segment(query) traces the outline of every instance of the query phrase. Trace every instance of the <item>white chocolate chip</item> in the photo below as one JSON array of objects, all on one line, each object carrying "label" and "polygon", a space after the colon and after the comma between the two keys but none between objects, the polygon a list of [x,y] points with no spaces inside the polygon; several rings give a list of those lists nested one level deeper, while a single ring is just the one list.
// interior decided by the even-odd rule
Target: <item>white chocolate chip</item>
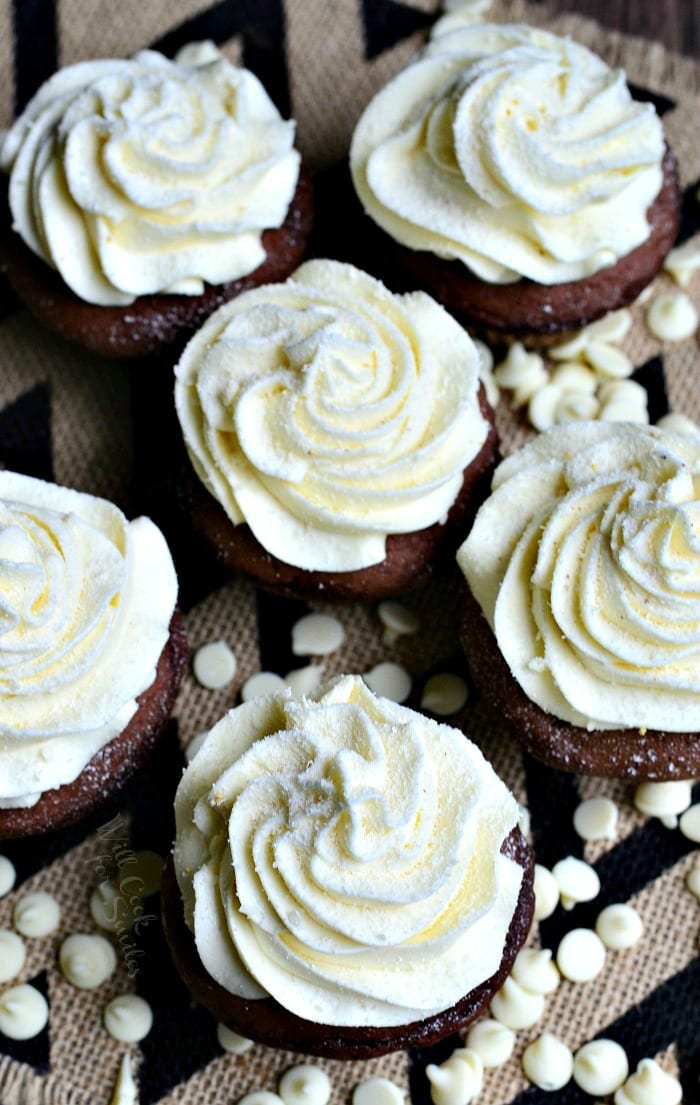
[{"label": "white chocolate chip", "polygon": [[[480,380],[483,385],[487,401],[491,407],[496,407],[500,397],[500,392],[493,373],[494,359],[492,351],[486,344],[478,340],[473,340],[479,359],[478,371]],[[475,5],[482,4],[482,0],[470,0]],[[490,6],[491,0],[485,0],[486,9]],[[468,0],[462,0],[463,4]]]},{"label": "white chocolate chip", "polygon": [[583,1045],[574,1057],[573,1076],[575,1083],[586,1093],[592,1096],[605,1096],[612,1093],[622,1085],[627,1077],[629,1068],[626,1052],[617,1042],[607,1039],[598,1039]]},{"label": "white chocolate chip", "polygon": [[660,428],[688,436],[700,436],[700,426],[689,418],[677,412],[671,412],[658,419],[656,425]]},{"label": "white chocolate chip", "polygon": [[646,389],[640,384],[631,379],[617,380],[611,379],[600,384],[598,391],[599,396],[603,404],[622,402],[626,403],[629,407],[636,407],[646,409],[648,397]]},{"label": "white chocolate chip", "polygon": [[185,759],[187,763],[191,762],[202,746],[208,734],[209,730],[203,730],[198,733],[189,741],[184,750]]},{"label": "white chocolate chip", "polygon": [[16,871],[12,862],[5,855],[0,855],[0,898],[5,896],[13,889],[16,879]]},{"label": "white chocolate chip", "polygon": [[615,422],[631,422],[645,425],[649,424],[648,408],[640,406],[635,402],[630,402],[629,397],[624,399],[610,401],[602,406],[598,416],[600,421]]},{"label": "white chocolate chip", "polygon": [[420,704],[421,709],[429,711],[440,716],[445,716],[456,713],[465,705],[468,697],[468,690],[466,682],[459,676],[451,673],[440,673],[432,677],[426,682]]},{"label": "white chocolate chip", "polygon": [[685,884],[688,890],[700,901],[700,867],[697,866],[692,868],[686,875]]},{"label": "white chocolate chip", "polygon": [[605,341],[599,340],[590,340],[585,347],[585,356],[588,362],[600,375],[617,379],[625,378],[631,375],[634,370],[634,366],[630,358],[621,350]]},{"label": "white chocolate chip", "polygon": [[245,1037],[230,1029],[222,1023],[217,1023],[217,1039],[222,1049],[226,1052],[239,1055],[245,1053],[253,1047],[253,1041]]},{"label": "white chocolate chip", "polygon": [[666,1073],[652,1058],[645,1058],[640,1061],[635,1072],[615,1093],[614,1099],[615,1105],[679,1105],[683,1095],[681,1086],[677,1079]]},{"label": "white chocolate chip", "polygon": [[633,907],[623,903],[611,905],[602,910],[596,921],[595,930],[607,948],[614,950],[622,950],[633,946],[642,936],[644,929],[641,917]]},{"label": "white chocolate chip", "polygon": [[634,302],[634,305],[641,306],[649,302],[653,295],[653,287],[650,283],[639,294]]},{"label": "white chocolate chip", "polygon": [[595,898],[600,890],[600,880],[595,870],[588,864],[572,856],[568,856],[556,864],[552,869],[552,873],[558,885],[562,904],[565,909],[571,909],[576,903],[589,901]]},{"label": "white chocolate chip", "polygon": [[543,995],[530,993],[517,983],[512,977],[508,977],[503,986],[492,998],[490,1008],[492,1016],[507,1027],[516,1030],[532,1026],[542,1017],[545,1007],[545,999]]},{"label": "white chocolate chip", "polygon": [[691,806],[682,814],[679,820],[679,827],[681,832],[686,838],[695,843],[700,843],[700,803]]},{"label": "white chocolate chip", "polygon": [[338,649],[343,642],[345,635],[344,627],[338,619],[330,615],[322,614],[310,614],[297,621],[292,629],[292,651],[295,656],[327,655]]},{"label": "white chocolate chip", "polygon": [[288,672],[284,678],[285,683],[291,691],[294,697],[304,697],[316,690],[322,684],[324,669],[323,665],[309,665]]},{"label": "white chocolate chip", "polygon": [[116,1040],[126,1043],[136,1043],[145,1038],[152,1028],[153,1020],[153,1014],[149,1003],[139,996],[129,993],[116,996],[106,1006],[103,1012],[103,1021],[105,1029]]},{"label": "white chocolate chip", "polygon": [[527,948],[520,951],[516,958],[511,971],[512,976],[518,984],[530,993],[539,994],[550,994],[556,990],[560,981],[560,976],[556,966],[552,960],[552,952],[548,949],[541,949]]},{"label": "white chocolate chip", "polygon": [[565,342],[551,347],[547,351],[549,357],[556,361],[566,361],[579,359],[584,350],[587,343],[588,337],[585,330],[581,330]]},{"label": "white chocolate chip", "polygon": [[54,896],[42,891],[34,891],[26,894],[16,902],[13,912],[13,925],[17,932],[26,937],[43,937],[54,931],[59,926],[61,915],[60,907]]},{"label": "white chocolate chip", "polygon": [[565,391],[571,390],[585,393],[592,396],[596,393],[597,381],[595,374],[581,362],[574,361],[561,363],[553,372],[551,378],[552,382]]},{"label": "white chocolate chip", "polygon": [[76,988],[88,990],[96,988],[106,981],[116,968],[117,960],[115,951],[111,943],[102,936],[83,933],[76,933],[69,936],[62,942],[59,952],[59,964],[64,977]]},{"label": "white chocolate chip", "polygon": [[245,1095],[238,1100],[238,1105],[284,1105],[282,1099],[275,1093],[268,1091],[254,1091]]},{"label": "white chocolate chip", "polygon": [[21,971],[26,960],[26,948],[20,936],[10,930],[0,930],[0,983],[5,983],[15,978]]},{"label": "white chocolate chip", "polygon": [[22,1040],[33,1038],[43,1030],[48,1022],[48,1004],[43,994],[30,984],[22,984],[6,990],[0,997],[0,1033],[11,1039]]},{"label": "white chocolate chip", "polygon": [[513,1053],[516,1039],[515,1032],[495,1019],[487,1018],[479,1021],[470,1029],[466,1038],[466,1046],[479,1056],[484,1068],[494,1068],[506,1063]]},{"label": "white chocolate chip", "polygon": [[574,812],[573,819],[574,829],[583,840],[590,841],[604,839],[611,840],[615,839],[619,811],[616,805],[611,799],[604,797],[592,797],[580,803]]},{"label": "white chocolate chip", "polygon": [[396,1084],[385,1078],[375,1077],[362,1082],[355,1087],[352,1098],[352,1105],[405,1105],[405,1094]]},{"label": "white chocolate chip", "polygon": [[241,698],[243,702],[247,702],[255,698],[261,697],[268,694],[275,693],[285,689],[287,685],[284,679],[280,676],[274,673],[265,671],[261,671],[248,678],[244,683],[241,690]]},{"label": "white chocolate chip", "polygon": [[585,328],[584,334],[588,343],[596,340],[611,343],[618,343],[625,338],[632,325],[632,315],[628,309],[623,308],[609,313]]},{"label": "white chocolate chip", "polygon": [[528,407],[528,418],[535,429],[542,433],[553,426],[558,422],[557,414],[562,395],[561,389],[555,384],[548,383],[541,387],[531,396]]},{"label": "white chocolate chip", "polygon": [[682,292],[661,295],[652,302],[646,313],[646,325],[652,335],[661,341],[682,341],[691,336],[697,328],[699,317],[697,309],[687,295]]},{"label": "white chocolate chip", "polygon": [[207,689],[216,690],[224,688],[234,677],[237,666],[236,657],[225,641],[219,640],[201,646],[195,653],[193,659],[193,673],[198,682]]},{"label": "white chocolate chip", "polygon": [[372,692],[379,696],[387,698],[398,703],[404,702],[410,694],[412,685],[411,676],[402,665],[387,661],[379,664],[363,675],[363,679]]},{"label": "white chocolate chip", "polygon": [[121,927],[131,927],[132,917],[124,898],[116,884],[109,880],[104,880],[92,893],[89,905],[91,916],[98,926],[108,931],[115,932]]},{"label": "white chocolate chip", "polygon": [[535,393],[548,382],[548,376],[543,359],[539,354],[527,352],[521,342],[515,342],[510,347],[506,358],[494,369],[494,378],[498,386],[513,390],[512,406],[515,410],[526,404]]},{"label": "white chocolate chip", "polygon": [[571,1050],[560,1040],[550,1033],[545,1032],[528,1046],[523,1053],[521,1061],[524,1073],[531,1083],[546,1091],[554,1091],[562,1088],[570,1081],[573,1071],[573,1056]]},{"label": "white chocolate chip", "polygon": [[128,892],[129,896],[137,895],[142,899],[160,891],[163,872],[164,860],[160,855],[150,850],[141,850],[136,852],[131,862],[125,863],[120,872],[120,884],[124,892]]},{"label": "white chocolate chip", "polygon": [[129,1054],[125,1054],[122,1058],[110,1103],[110,1105],[138,1105],[138,1089],[131,1070],[131,1059]]},{"label": "white chocolate chip", "polygon": [[286,1071],[280,1079],[278,1088],[279,1094],[285,1105],[327,1105],[331,1095],[331,1083],[327,1074],[319,1067],[309,1064],[300,1064]]},{"label": "white chocolate chip", "polygon": [[692,783],[687,780],[678,780],[663,782],[643,782],[637,786],[634,796],[634,805],[641,812],[649,816],[659,817],[667,827],[672,828],[676,827],[679,815],[690,806],[692,799]]},{"label": "white chocolate chip", "polygon": [[534,886],[535,902],[534,917],[535,921],[543,920],[552,915],[559,903],[560,897],[559,887],[556,879],[549,869],[539,864],[535,864]]},{"label": "white chocolate chip", "polygon": [[429,1064],[426,1068],[426,1075],[430,1083],[431,1098],[434,1105],[466,1105],[479,1094],[483,1081],[483,1066],[478,1055],[469,1048],[457,1048],[447,1060],[439,1065]]},{"label": "white chocolate chip", "polygon": [[[443,0],[442,6],[445,12],[452,13],[456,13],[464,23],[475,22],[481,22],[483,17],[490,9],[492,5],[492,0]],[[484,344],[480,342],[476,343],[475,344]]]},{"label": "white chocolate chip", "polygon": [[561,392],[561,397],[556,409],[556,420],[558,424],[573,421],[582,421],[594,419],[599,411],[599,401],[587,391],[575,389],[568,389]]},{"label": "white chocolate chip", "polygon": [[605,946],[599,936],[592,929],[578,928],[567,933],[561,941],[557,950],[556,961],[562,976],[573,982],[586,982],[596,977],[603,968],[606,954]]},{"label": "white chocolate chip", "polygon": [[688,286],[695,271],[700,268],[700,249],[691,243],[687,243],[670,251],[663,263],[664,270],[669,273],[677,284],[684,288]]},{"label": "white chocolate chip", "polygon": [[419,630],[420,624],[418,619],[414,612],[404,605],[393,601],[380,602],[377,608],[377,614],[384,628],[384,643],[391,645],[401,636],[414,634]]}]

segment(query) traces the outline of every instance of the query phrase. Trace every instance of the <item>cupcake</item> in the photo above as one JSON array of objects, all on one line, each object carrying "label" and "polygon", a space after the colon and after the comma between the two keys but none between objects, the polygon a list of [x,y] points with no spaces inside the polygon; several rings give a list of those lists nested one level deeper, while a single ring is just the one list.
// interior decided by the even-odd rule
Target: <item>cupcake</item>
[{"label": "cupcake", "polygon": [[492,707],[503,716],[525,749],[554,768],[591,774],[657,780],[700,776],[700,446],[694,438],[638,424],[588,422],[556,426],[501,463],[494,477],[492,495],[483,505],[457,559],[472,592],[464,618],[463,640],[474,678]]},{"label": "cupcake", "polygon": [[72,823],[98,806],[140,765],[158,738],[169,715],[184,668],[186,649],[182,620],[176,608],[177,582],[170,554],[161,533],[147,517],[130,522],[108,501],[4,470],[0,474],[0,839],[39,833]]},{"label": "cupcake", "polygon": [[467,333],[424,292],[396,297],[374,278],[349,265],[331,261],[311,261],[300,267],[286,283],[248,291],[216,312],[188,344],[176,369],[176,406],[187,450],[198,479],[186,497],[189,514],[228,568],[248,573],[263,587],[291,596],[369,600],[402,591],[426,580],[443,548],[455,549],[465,532],[464,520],[496,453],[491,410],[479,393],[479,355]]},{"label": "cupcake", "polygon": [[368,216],[396,245],[395,256],[410,275],[466,323],[492,336],[542,340],[580,327],[634,300],[660,268],[677,235],[680,200],[675,159],[665,147],[661,124],[651,104],[633,102],[622,70],[611,70],[600,58],[573,41],[527,25],[462,25],[453,16],[439,23],[423,55],[388,84],[366,107],[353,136],[350,158],[354,186]]},{"label": "cupcake", "polygon": [[311,185],[293,145],[295,125],[282,119],[256,76],[228,62],[211,42],[186,46],[172,62],[155,51],[142,51],[129,60],[99,60],[78,63],[57,72],[37,93],[6,135],[0,151],[0,165],[9,174],[8,215],[1,241],[8,275],[16,292],[44,324],[98,353],[123,359],[152,353],[194,329],[219,305],[246,288],[286,277],[300,262],[311,221]]},{"label": "cupcake", "polygon": [[358,676],[342,676],[307,698],[293,699],[289,691],[258,698],[229,712],[214,728],[185,772],[175,798],[176,842],[164,889],[164,921],[175,962],[195,999],[236,1032],[268,1045],[337,1058],[369,1057],[400,1048],[428,1045],[468,1024],[501,985],[529,928],[533,906],[531,853],[517,827],[518,805],[476,747],[460,732],[372,694]]}]

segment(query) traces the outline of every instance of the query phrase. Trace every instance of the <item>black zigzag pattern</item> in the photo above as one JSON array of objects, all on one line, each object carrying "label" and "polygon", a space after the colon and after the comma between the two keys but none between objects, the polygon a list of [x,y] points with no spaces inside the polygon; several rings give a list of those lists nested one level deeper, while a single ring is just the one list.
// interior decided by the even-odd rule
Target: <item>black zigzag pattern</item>
[{"label": "black zigzag pattern", "polygon": [[366,59],[371,60],[414,33],[427,27],[434,20],[434,15],[420,10],[394,0],[363,0],[362,5],[365,52]]},{"label": "black zigzag pattern", "polygon": [[0,413],[0,459],[6,468],[26,475],[49,480],[53,480],[53,466],[51,450],[51,399],[49,383],[40,383],[6,406]]},{"label": "black zigzag pattern", "polygon": [[57,13],[55,0],[13,0],[12,8],[13,22],[15,89],[14,106],[16,115],[20,113],[39,87],[58,68]]}]

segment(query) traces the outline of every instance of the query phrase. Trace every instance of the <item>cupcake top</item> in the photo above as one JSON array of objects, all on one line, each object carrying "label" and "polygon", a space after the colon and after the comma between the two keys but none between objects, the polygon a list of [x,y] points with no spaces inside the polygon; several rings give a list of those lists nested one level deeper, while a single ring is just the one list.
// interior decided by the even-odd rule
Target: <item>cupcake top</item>
[{"label": "cupcake top", "polygon": [[176,405],[188,452],[196,471],[235,525],[245,521],[262,547],[285,563],[309,570],[350,571],[383,561],[387,535],[420,530],[444,519],[461,490],[464,470],[484,443],[489,429],[478,405],[478,353],[466,332],[424,292],[396,297],[377,280],[351,266],[328,260],[303,264],[286,283],[247,291],[217,311],[189,343],[176,370]]},{"label": "cupcake top", "polygon": [[122,732],[137,709],[136,698],[152,684],[160,655],[166,643],[177,596],[177,581],[169,551],[159,530],[145,517],[129,523],[118,508],[105,500],[3,470],[0,474],[0,809],[35,805],[43,792],[73,781],[96,752]]},{"label": "cupcake top", "polygon": [[458,552],[458,561],[516,680],[534,703],[559,719],[592,730],[620,727],[695,733],[698,729],[698,695],[700,691],[700,446],[695,439],[642,425],[590,422],[554,427],[508,458],[495,472],[492,495],[480,509],[471,534]]},{"label": "cupcake top", "polygon": [[223,987],[242,998],[274,997],[286,1010],[313,1022],[336,1025],[402,1025],[446,1009],[498,970],[522,881],[522,869],[499,850],[519,818],[516,802],[479,751],[463,734],[371,693],[359,677],[344,676],[307,698],[293,699],[288,691],[265,696],[232,710],[214,728],[185,772],[176,796],[175,868],[189,925],[205,970]]},{"label": "cupcake top", "polygon": [[211,42],[184,47],[173,62],[153,51],[141,51],[129,60],[84,61],[61,70],[45,83],[7,134],[0,150],[0,164],[10,175],[9,199],[14,229],[37,255],[58,271],[67,285],[83,300],[97,305],[124,305],[145,294],[166,292],[196,295],[204,291],[204,282],[215,285],[238,279],[256,269],[265,260],[262,232],[282,225],[297,184],[300,160],[293,146],[294,124],[283,120],[255,75],[228,62]]},{"label": "cupcake top", "polygon": [[645,214],[662,185],[663,133],[652,105],[633,102],[622,71],[609,69],[601,59],[576,42],[527,25],[460,25],[451,16],[438,23],[424,55],[391,81],[369,104],[356,127],[350,154],[354,184],[366,211],[395,240],[412,249],[432,252],[444,259],[461,261],[484,282],[507,283],[525,277],[546,285],[578,280],[610,265],[645,241],[651,231]]}]

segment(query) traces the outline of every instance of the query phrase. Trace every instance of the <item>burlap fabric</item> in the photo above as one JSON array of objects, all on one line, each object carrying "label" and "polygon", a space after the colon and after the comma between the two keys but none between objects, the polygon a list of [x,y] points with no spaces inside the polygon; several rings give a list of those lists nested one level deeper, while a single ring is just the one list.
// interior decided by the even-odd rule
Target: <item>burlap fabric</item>
[{"label": "burlap fabric", "polygon": [[[243,680],[260,668],[285,672],[301,663],[290,650],[290,625],[307,607],[259,595],[246,582],[222,580],[195,562],[179,560],[191,646],[222,636],[234,648],[239,662],[235,680],[224,692],[205,691],[188,675],[168,734],[149,768],[90,822],[58,835],[4,847],[17,865],[18,887],[0,903],[0,926],[10,926],[13,903],[25,891],[39,887],[56,895],[64,911],[58,933],[30,942],[20,981],[33,981],[50,999],[50,1027],[35,1040],[17,1044],[0,1037],[0,1099],[4,1105],[101,1105],[109,1100],[124,1046],[111,1039],[101,1026],[101,1010],[112,995],[133,988],[152,1002],[154,1029],[140,1045],[130,1047],[143,1105],[232,1103],[251,1089],[274,1089],[280,1073],[298,1059],[287,1053],[256,1047],[241,1057],[222,1054],[210,1016],[192,1005],[168,960],[154,898],[136,930],[121,935],[118,972],[96,992],[79,992],[64,981],[56,965],[57,944],[71,931],[95,931],[88,909],[89,893],[106,871],[119,873],[135,847],[167,852],[171,836],[171,797],[182,767],[181,747],[237,701]],[[609,953],[603,973],[585,986],[563,982],[537,1027],[519,1033],[513,1060],[487,1073],[480,1100],[488,1104],[545,1100],[543,1092],[528,1087],[518,1064],[524,1046],[543,1030],[552,1031],[574,1049],[599,1034],[622,1042],[633,1066],[642,1056],[655,1055],[682,1076],[686,1102],[700,1102],[700,965],[696,956],[700,907],[684,886],[684,875],[697,858],[685,838],[634,811],[628,785],[556,774],[523,757],[474,695],[456,720],[480,743],[531,814],[531,832],[540,862],[550,865],[566,854],[583,856],[596,865],[603,886],[598,900],[567,913],[560,909],[532,935],[532,941],[553,948],[568,929],[592,924],[602,905],[630,900],[646,925],[642,941],[630,951]],[[324,169],[343,157],[354,122],[366,101],[417,49],[437,7],[436,0],[232,0],[211,5],[191,0],[123,0],[117,7],[102,0],[59,0],[55,3],[0,3],[0,117],[5,122],[54,66],[91,56],[122,55],[154,42],[170,53],[189,38],[213,37],[258,72],[282,107],[297,116],[299,144],[312,166]],[[99,361],[43,333],[8,295],[0,323],[0,463],[112,498],[130,512],[141,508],[146,487],[156,514],[166,477],[151,470],[159,430],[158,389],[151,389],[142,366],[131,370]],[[619,36],[573,16],[550,20],[544,7],[503,0],[489,14],[497,20],[526,19],[572,35],[628,71],[640,94],[654,98],[679,159],[686,198],[684,237],[698,226],[700,66],[644,41]],[[430,589],[406,598],[422,626],[417,634],[387,646],[375,610],[349,607],[336,611],[347,631],[344,647],[325,661],[325,672],[366,671],[381,659],[398,659],[415,677],[411,704],[418,705],[427,674],[446,669],[464,672],[455,633],[456,579],[447,575]],[[700,421],[699,355],[695,340],[663,347],[646,333],[639,308],[625,345],[649,391],[652,419],[673,408]],[[353,1087],[369,1076],[393,1078],[418,1103],[431,1100],[423,1070],[427,1057],[401,1053],[369,1063],[322,1063],[333,1081],[333,1105],[350,1100]],[[576,802],[591,795],[610,795],[620,806],[616,839],[584,845],[570,824]],[[506,452],[528,436],[527,428],[503,401],[497,416]],[[587,1099],[573,1084],[547,1099],[573,1103]],[[441,1061],[458,1041],[452,1039],[428,1058]],[[700,301],[699,273],[689,291]],[[672,285],[661,276],[654,291]]]}]

